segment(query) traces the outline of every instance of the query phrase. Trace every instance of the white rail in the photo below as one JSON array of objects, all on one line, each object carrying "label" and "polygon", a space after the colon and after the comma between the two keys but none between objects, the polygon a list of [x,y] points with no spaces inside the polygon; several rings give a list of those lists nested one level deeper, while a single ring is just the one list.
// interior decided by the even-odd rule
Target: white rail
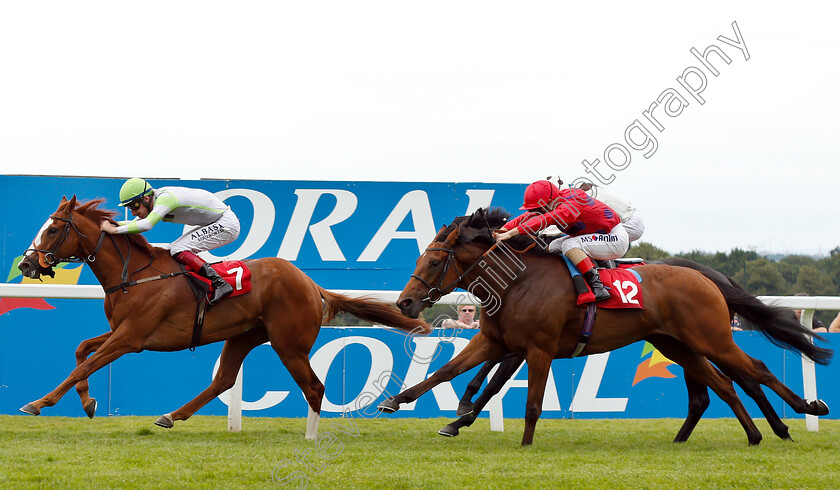
[{"label": "white rail", "polygon": [[[0,284],[0,297],[35,298],[92,299],[104,299],[104,292],[101,286],[84,285],[26,284]],[[800,320],[804,326],[810,329],[815,310],[840,310],[840,297],[826,296],[763,296],[758,298],[765,304],[803,310]],[[802,361],[804,392],[804,397],[809,400],[818,399],[814,362],[803,356]],[[399,298],[400,291],[340,290],[330,290],[333,292],[353,297],[370,296],[384,302],[393,303]],[[229,407],[229,430],[238,431],[241,426],[241,389],[242,374],[241,369],[232,393],[239,393],[238,403],[231,403]],[[490,412],[491,430],[504,431],[501,399],[497,396],[493,397],[488,405]],[[444,296],[439,303],[446,304],[464,303],[465,299],[479,304],[477,299],[466,293],[458,292]],[[819,431],[818,416],[806,415],[806,428],[810,431]]]}]

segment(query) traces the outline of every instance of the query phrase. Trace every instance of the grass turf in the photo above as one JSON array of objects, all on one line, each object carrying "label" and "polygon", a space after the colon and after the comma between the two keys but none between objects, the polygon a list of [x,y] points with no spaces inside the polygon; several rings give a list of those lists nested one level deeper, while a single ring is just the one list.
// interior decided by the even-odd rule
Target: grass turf
[{"label": "grass turf", "polygon": [[321,419],[319,447],[303,438],[305,419],[245,418],[242,433],[228,433],[224,417],[197,416],[168,430],[152,425],[153,417],[110,417],[93,419],[50,417],[0,416],[0,488],[42,487],[171,488],[274,488],[280,482],[293,489],[304,483],[310,488],[697,488],[840,488],[840,475],[834,462],[840,446],[840,420],[820,420],[820,432],[806,432],[804,419],[787,420],[795,444],[776,438],[762,419],[756,421],[765,438],[761,445],[749,448],[743,431],[735,419],[703,419],[687,444],[670,443],[683,421],[672,419],[630,420],[540,420],[532,447],[519,447],[524,421],[507,418],[504,433],[490,432],[488,419],[481,419],[454,439],[435,434],[449,419]]}]

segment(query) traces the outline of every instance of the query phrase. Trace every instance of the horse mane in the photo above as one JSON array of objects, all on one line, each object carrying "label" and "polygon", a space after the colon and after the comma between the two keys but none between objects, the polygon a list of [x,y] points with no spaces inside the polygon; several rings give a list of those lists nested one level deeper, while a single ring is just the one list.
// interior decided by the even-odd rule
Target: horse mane
[{"label": "horse mane", "polygon": [[[78,204],[74,212],[84,216],[92,220],[97,224],[104,220],[108,220],[116,224],[116,217],[118,213],[112,210],[98,208],[102,204],[106,201],[102,198],[98,198]],[[154,256],[162,249],[152,246],[143,235],[136,233],[124,234],[128,239],[130,243],[132,243],[142,251]]]},{"label": "horse mane", "polygon": [[[496,242],[492,235],[492,231],[501,228],[510,218],[511,214],[503,208],[498,207],[478,209],[473,215],[456,217],[446,229],[436,236],[435,241],[444,241],[449,234],[462,224],[476,233],[469,233],[469,238],[459,237],[459,242],[481,242],[491,245]],[[524,250],[535,242],[533,238],[527,235],[519,235],[508,240],[505,242],[516,250]],[[550,253],[539,245],[528,250],[527,255],[545,255]]]}]

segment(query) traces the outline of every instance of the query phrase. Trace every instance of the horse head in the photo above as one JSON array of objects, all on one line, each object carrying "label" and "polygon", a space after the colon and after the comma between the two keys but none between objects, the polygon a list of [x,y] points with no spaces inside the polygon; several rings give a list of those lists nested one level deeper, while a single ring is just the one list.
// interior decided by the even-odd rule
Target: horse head
[{"label": "horse head", "polygon": [[493,244],[492,231],[503,224],[508,215],[503,211],[498,212],[494,210],[489,213],[484,209],[479,209],[473,215],[458,217],[448,226],[443,226],[438,232],[435,238],[417,260],[415,271],[406,285],[396,303],[403,314],[412,318],[417,318],[422,310],[433,305],[445,295],[459,287],[467,289],[471,277],[471,273],[482,256]]},{"label": "horse head", "polygon": [[69,258],[81,255],[81,238],[85,236],[78,229],[74,220],[76,205],[76,195],[69,200],[63,196],[58,208],[47,220],[36,235],[29,248],[24,253],[24,257],[18,264],[18,268],[25,277],[39,279],[41,275],[56,276],[52,267]]}]

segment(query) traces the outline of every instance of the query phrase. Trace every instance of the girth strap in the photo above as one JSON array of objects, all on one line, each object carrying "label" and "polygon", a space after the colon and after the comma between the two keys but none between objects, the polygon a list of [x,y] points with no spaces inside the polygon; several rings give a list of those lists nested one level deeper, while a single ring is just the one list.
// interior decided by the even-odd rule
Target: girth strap
[{"label": "girth strap", "polygon": [[578,344],[574,352],[570,357],[577,357],[583,350],[586,346],[591,336],[593,329],[596,316],[596,304],[594,303],[588,303],[582,327]]},{"label": "girth strap", "polygon": [[190,351],[194,351],[196,346],[199,345],[201,337],[204,321],[205,314],[207,310],[207,300],[205,296],[197,304],[193,330],[192,335],[191,342],[189,347]]}]

